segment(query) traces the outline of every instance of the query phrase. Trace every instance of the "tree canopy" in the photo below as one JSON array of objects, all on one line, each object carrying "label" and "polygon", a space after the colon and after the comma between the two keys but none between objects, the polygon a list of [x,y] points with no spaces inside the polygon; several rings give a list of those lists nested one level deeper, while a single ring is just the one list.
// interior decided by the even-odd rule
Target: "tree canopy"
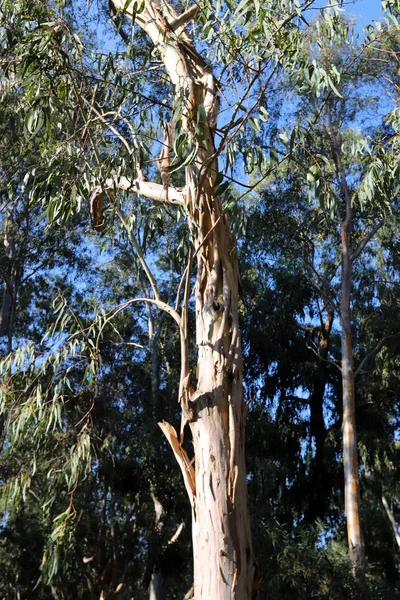
[{"label": "tree canopy", "polygon": [[1,593],[3,598],[84,598],[289,599],[400,598],[399,464],[399,63],[400,7],[395,0],[382,2],[383,16],[358,33],[350,4],[270,0],[189,4],[153,0],[100,2],[4,0],[0,9],[0,284],[0,435]]}]

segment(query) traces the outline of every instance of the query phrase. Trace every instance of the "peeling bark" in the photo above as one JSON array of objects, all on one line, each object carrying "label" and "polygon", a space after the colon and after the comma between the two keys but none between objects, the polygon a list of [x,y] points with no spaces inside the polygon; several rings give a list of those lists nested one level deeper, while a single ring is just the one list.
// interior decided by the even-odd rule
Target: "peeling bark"
[{"label": "peeling bark", "polygon": [[[210,69],[194,47],[184,28],[196,11],[190,9],[180,16],[166,3],[159,4],[152,0],[145,0],[143,11],[136,15],[136,22],[149,36],[159,51],[175,91],[176,97],[185,100],[180,127],[197,144],[198,150],[193,163],[186,168],[185,205],[197,263],[196,296],[196,341],[198,353],[196,390],[190,389],[186,329],[187,292],[180,325],[182,358],[180,397],[183,415],[183,428],[188,422],[193,437],[194,461],[190,461],[173,427],[165,422],[161,425],[181,468],[192,509],[192,525],[194,564],[194,600],[249,600],[258,596],[258,571],[252,548],[247,501],[247,490],[244,449],[246,409],[243,398],[242,375],[242,354],[239,327],[238,296],[238,265],[235,242],[231,235],[219,198],[215,196],[218,170],[213,135],[218,115],[218,99],[216,82]],[[124,9],[123,0],[114,0],[114,6]],[[202,131],[201,137],[196,130],[196,124]],[[206,114],[206,120],[197,117]]]},{"label": "peeling bark", "polygon": [[[195,458],[195,496],[193,504],[194,565],[209,565],[210,569],[195,569],[194,598],[251,599],[255,593],[256,566],[253,557],[247,508],[247,493],[244,451],[245,410],[242,385],[242,359],[239,328],[238,305],[238,269],[235,246],[224,217],[217,222],[221,215],[221,207],[212,194],[212,176],[209,175],[208,190],[203,188],[198,201],[199,210],[192,208],[192,216],[200,226],[195,244],[197,254],[196,311],[196,341],[198,349],[197,390],[189,399],[189,405],[193,412],[190,424],[193,439]],[[197,183],[199,178],[194,168],[189,168],[189,176]],[[213,226],[213,234],[203,243],[204,238]]]}]

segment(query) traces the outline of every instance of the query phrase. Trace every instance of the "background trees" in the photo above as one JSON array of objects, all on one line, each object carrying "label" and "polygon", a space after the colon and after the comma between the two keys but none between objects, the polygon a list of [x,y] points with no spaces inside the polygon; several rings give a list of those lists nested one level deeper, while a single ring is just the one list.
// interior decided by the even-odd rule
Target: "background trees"
[{"label": "background trees", "polygon": [[[151,268],[161,300],[175,309],[177,287],[194,287],[186,266],[196,259],[212,260],[211,238],[224,216],[216,211],[200,236],[194,203],[188,232],[181,197],[185,171],[201,170],[212,146],[206,129],[215,126],[199,107],[190,115],[185,94],[176,96],[147,37],[114,11],[114,42],[107,41],[106,19],[101,22],[100,50],[93,22],[97,9],[84,16],[79,5],[6,3],[2,9],[2,103],[12,116],[3,120],[2,172],[3,382],[2,530],[5,568],[1,585],[5,597],[151,597],[183,597],[192,586],[188,505],[172,456],[155,424],[161,418],[179,428],[180,338],[169,315],[135,299],[152,296]],[[207,63],[195,52],[198,69],[209,75],[212,64],[221,101],[221,117],[213,134],[223,178],[211,168],[207,200],[229,216],[237,236],[242,273],[240,310],[246,363],[244,393],[249,409],[247,453],[249,493],[255,544],[261,570],[261,598],[345,598],[354,593],[345,546],[342,449],[341,298],[341,222],[351,200],[352,285],[349,294],[362,515],[367,556],[366,581],[373,597],[395,597],[398,586],[397,506],[398,402],[397,126],[397,20],[370,29],[364,46],[353,42],[347,21],[331,8],[316,20],[289,3],[243,3],[216,8],[204,4],[191,32]],[[156,162],[171,117],[176,129],[170,160],[168,198]],[[146,196],[155,192],[167,202],[153,203],[117,189],[131,187],[133,179]],[[189,336],[195,328],[194,302],[185,294]],[[195,385],[195,345],[187,345],[187,364],[194,369],[187,389]],[[168,34],[181,53],[192,48],[185,34],[180,40],[175,31]],[[204,400],[194,409],[209,416],[214,411]],[[187,427],[184,449],[192,460],[192,445]],[[375,97],[377,82],[391,94]],[[45,209],[52,228],[40,218]],[[133,6],[140,26],[141,7]]]}]

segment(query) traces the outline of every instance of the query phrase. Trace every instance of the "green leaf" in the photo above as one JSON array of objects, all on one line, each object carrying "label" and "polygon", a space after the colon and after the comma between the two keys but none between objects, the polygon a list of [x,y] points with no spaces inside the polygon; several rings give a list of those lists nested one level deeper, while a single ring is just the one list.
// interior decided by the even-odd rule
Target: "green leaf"
[{"label": "green leaf", "polygon": [[328,76],[327,78],[328,82],[329,85],[332,90],[339,98],[343,98],[343,97],[337,89],[332,80],[331,77]]}]

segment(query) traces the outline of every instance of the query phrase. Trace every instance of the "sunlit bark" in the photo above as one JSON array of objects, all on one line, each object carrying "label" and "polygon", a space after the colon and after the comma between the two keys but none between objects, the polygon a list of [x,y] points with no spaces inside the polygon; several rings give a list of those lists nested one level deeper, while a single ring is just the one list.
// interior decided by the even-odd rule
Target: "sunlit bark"
[{"label": "sunlit bark", "polygon": [[[244,451],[244,437],[246,410],[243,398],[242,377],[242,360],[238,308],[238,266],[235,244],[219,199],[215,194],[218,169],[213,138],[218,112],[218,100],[215,80],[210,69],[195,49],[183,28],[198,10],[195,6],[179,16],[168,4],[145,0],[143,11],[136,15],[136,23],[145,30],[159,51],[178,98],[184,101],[182,128],[198,146],[197,155],[186,169],[185,204],[197,262],[196,299],[196,342],[198,350],[197,372],[192,377],[196,390],[191,388],[186,335],[186,318],[184,306],[180,327],[182,342],[182,362],[180,396],[183,414],[183,426],[188,422],[193,436],[194,459],[192,464],[171,425],[163,423],[162,428],[173,448],[183,474],[192,509],[194,568],[194,599],[199,600],[249,600],[257,597],[258,573],[253,554],[249,522]],[[123,0],[114,0],[115,8],[124,9]],[[201,137],[195,129],[197,124],[202,128]],[[203,113],[206,119],[198,118]]]},{"label": "sunlit bark", "polygon": [[365,549],[361,523],[361,514],[357,449],[357,439],[355,409],[355,399],[353,353],[353,347],[351,333],[350,299],[351,289],[351,259],[349,253],[349,233],[346,224],[342,224],[342,284],[341,307],[341,323],[342,327],[341,344],[342,358],[341,362],[342,370],[343,412],[343,455],[345,490],[345,507],[350,560],[353,574],[357,588],[358,597],[363,599],[365,592]]},{"label": "sunlit bark", "polygon": [[366,594],[365,565],[365,548],[362,530],[360,492],[358,468],[356,419],[355,412],[355,379],[353,359],[353,347],[351,327],[351,293],[353,260],[351,254],[350,238],[352,225],[353,213],[351,196],[341,155],[341,141],[339,136],[333,134],[332,140],[333,152],[338,176],[345,205],[345,211],[344,218],[340,220],[341,243],[341,301],[340,308],[341,330],[341,362],[343,406],[343,455],[344,477],[345,507],[350,565],[356,588],[356,596],[358,600],[365,598]]}]

